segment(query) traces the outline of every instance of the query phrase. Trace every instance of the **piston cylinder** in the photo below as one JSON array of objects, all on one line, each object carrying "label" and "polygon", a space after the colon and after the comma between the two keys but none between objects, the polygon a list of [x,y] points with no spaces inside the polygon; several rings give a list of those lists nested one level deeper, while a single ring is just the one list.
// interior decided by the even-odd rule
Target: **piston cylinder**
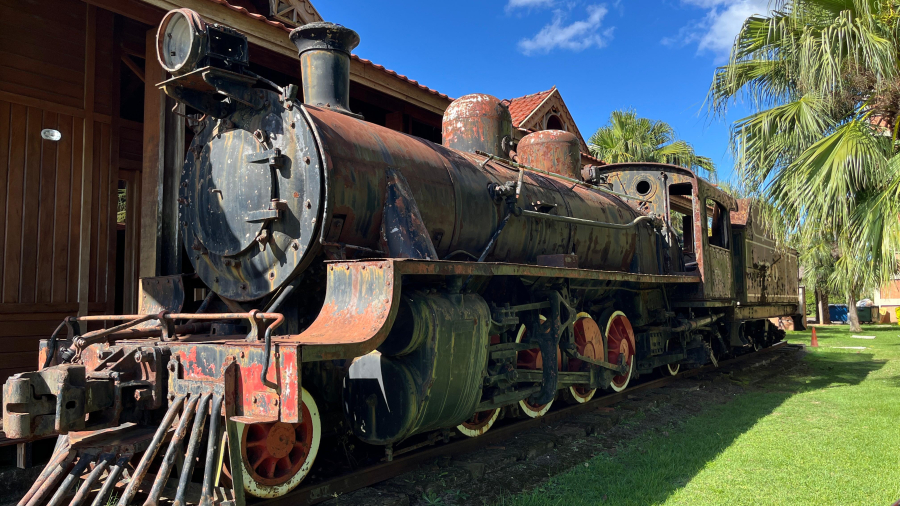
[{"label": "piston cylinder", "polygon": [[370,444],[391,444],[417,433],[457,425],[470,417],[481,398],[483,377],[487,366],[489,341],[490,309],[482,297],[475,294],[459,295],[414,293],[403,298],[407,309],[399,314],[390,335],[376,351],[353,360],[343,385],[343,404],[346,419],[357,437]]}]

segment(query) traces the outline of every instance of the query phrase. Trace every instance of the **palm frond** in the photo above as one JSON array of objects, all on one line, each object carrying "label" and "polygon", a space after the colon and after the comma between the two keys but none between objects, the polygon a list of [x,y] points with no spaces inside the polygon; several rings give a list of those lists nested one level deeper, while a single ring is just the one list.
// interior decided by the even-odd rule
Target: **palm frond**
[{"label": "palm frond", "polygon": [[872,135],[873,127],[866,121],[856,119],[839,127],[804,151],[789,165],[775,177],[772,183],[772,196],[782,204],[782,209],[793,218],[805,217],[815,223],[825,217],[832,218],[835,227],[847,226],[856,203],[857,194],[866,188],[883,168],[890,150],[890,139]]},{"label": "palm frond", "polygon": [[697,155],[689,143],[678,139],[673,128],[667,123],[640,117],[632,110],[616,110],[611,113],[608,123],[599,129],[588,139],[590,154],[609,163],[634,162],[638,161],[666,163],[683,166],[687,168],[705,170],[709,176],[715,175],[715,165],[710,158]]}]

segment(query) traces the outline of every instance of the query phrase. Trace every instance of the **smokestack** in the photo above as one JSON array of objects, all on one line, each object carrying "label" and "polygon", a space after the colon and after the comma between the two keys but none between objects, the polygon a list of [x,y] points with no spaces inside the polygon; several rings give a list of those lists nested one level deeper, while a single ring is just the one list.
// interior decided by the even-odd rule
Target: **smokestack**
[{"label": "smokestack", "polygon": [[350,52],[360,43],[359,35],[351,29],[329,22],[314,22],[294,29],[290,34],[290,39],[298,48],[300,61],[304,103],[311,105],[333,109],[339,112],[352,114],[349,110],[349,84]]}]

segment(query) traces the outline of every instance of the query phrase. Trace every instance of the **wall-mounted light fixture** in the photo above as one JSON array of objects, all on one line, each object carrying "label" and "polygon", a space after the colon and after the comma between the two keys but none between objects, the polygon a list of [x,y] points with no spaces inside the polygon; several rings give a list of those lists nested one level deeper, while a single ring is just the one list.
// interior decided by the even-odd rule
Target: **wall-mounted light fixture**
[{"label": "wall-mounted light fixture", "polygon": [[41,132],[41,137],[46,140],[54,141],[59,141],[62,137],[61,133],[57,130],[53,129],[43,129]]}]

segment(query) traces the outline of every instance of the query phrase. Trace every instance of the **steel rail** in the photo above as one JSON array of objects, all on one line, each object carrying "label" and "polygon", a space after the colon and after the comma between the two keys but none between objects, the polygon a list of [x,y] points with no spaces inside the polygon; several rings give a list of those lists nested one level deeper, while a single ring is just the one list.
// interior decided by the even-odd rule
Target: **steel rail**
[{"label": "steel rail", "polygon": [[[718,369],[710,364],[698,368],[682,372],[677,375],[657,379],[628,388],[621,392],[608,394],[585,403],[570,406],[550,412],[539,418],[521,420],[514,423],[490,430],[478,437],[462,439],[454,442],[406,454],[391,461],[378,464],[321,482],[301,487],[283,496],[253,503],[253,506],[284,506],[311,505],[331,499],[338,495],[348,493],[389,479],[419,467],[424,463],[441,456],[466,453],[499,441],[505,440],[522,431],[557,422],[578,414],[590,412],[625,400],[628,395],[645,390],[659,388],[680,379],[688,378],[706,372],[712,372]],[[786,347],[789,343],[782,341],[772,346],[725,361],[720,362],[719,367],[739,364],[753,357],[757,357]]]}]

